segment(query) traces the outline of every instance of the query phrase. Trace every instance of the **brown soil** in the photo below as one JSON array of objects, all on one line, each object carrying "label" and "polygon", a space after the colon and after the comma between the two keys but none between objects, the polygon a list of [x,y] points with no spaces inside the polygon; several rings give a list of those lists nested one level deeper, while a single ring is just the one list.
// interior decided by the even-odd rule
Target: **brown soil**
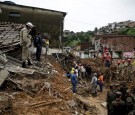
[{"label": "brown soil", "polygon": [[[35,95],[33,96],[32,96],[26,92],[22,90],[23,91],[18,90],[15,85],[8,81],[5,83],[4,92],[7,92],[8,94],[13,96],[13,98],[8,112],[3,112],[3,115],[71,115],[76,112],[79,111],[77,112],[88,114],[89,112],[85,112],[85,109],[80,107],[80,103],[77,103],[77,106],[73,107],[70,107],[67,103],[67,101],[75,100],[75,98],[72,93],[71,88],[70,90],[71,85],[70,80],[69,82],[65,75],[64,77],[65,72],[61,67],[59,63],[52,57],[48,57],[46,62],[50,62],[52,64],[51,68],[55,70],[57,72],[55,74],[45,75],[34,73],[33,75],[19,74],[14,74],[9,77],[11,78],[22,87],[27,90],[33,93]],[[101,102],[105,101],[105,97],[106,93],[104,93],[95,98],[89,97],[87,96],[91,93],[86,91],[85,94],[88,98],[89,102],[91,105],[95,105],[99,109],[99,113],[104,113],[104,115],[106,115],[106,111],[105,109],[101,107],[100,102]],[[42,88],[44,86],[44,82],[49,82],[51,85],[50,91],[48,88],[44,88],[39,94],[39,92]],[[89,108],[91,107],[88,107],[90,111],[95,111],[95,107]],[[91,61],[93,67],[97,67],[99,66],[94,65],[93,61]],[[95,115],[96,115],[95,112],[90,114]],[[69,89],[65,91],[68,87]],[[88,61],[85,62],[89,62],[89,59]],[[33,106],[31,105],[36,104]],[[83,86],[82,89],[83,91]]]}]

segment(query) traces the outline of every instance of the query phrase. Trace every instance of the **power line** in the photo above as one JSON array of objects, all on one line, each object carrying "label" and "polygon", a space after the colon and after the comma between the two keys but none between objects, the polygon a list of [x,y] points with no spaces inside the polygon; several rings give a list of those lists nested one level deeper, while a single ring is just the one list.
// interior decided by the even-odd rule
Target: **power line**
[{"label": "power line", "polygon": [[[78,28],[80,28],[88,28],[84,30],[87,31],[92,30],[90,28],[92,27],[89,27],[88,23],[87,26],[87,27],[86,26],[85,24],[85,26],[83,25],[79,26],[81,25],[75,26],[77,24],[72,24],[68,22],[65,23],[68,24],[68,25],[76,30],[76,32],[85,31]],[[83,26],[84,27],[82,27],[82,26]]]},{"label": "power line", "polygon": [[79,23],[81,23],[87,25],[100,26],[101,26],[103,25],[99,25],[88,23],[75,20],[65,19],[65,20],[74,22]]},{"label": "power line", "polygon": [[79,29],[68,22],[66,23],[71,27],[72,27],[76,30],[77,30]]}]

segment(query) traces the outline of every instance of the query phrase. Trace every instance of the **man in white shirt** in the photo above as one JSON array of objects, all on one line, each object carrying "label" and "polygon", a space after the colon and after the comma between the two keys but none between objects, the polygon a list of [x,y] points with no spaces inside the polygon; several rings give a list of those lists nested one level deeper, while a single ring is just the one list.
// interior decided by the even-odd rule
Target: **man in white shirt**
[{"label": "man in white shirt", "polygon": [[91,87],[92,89],[92,93],[93,97],[97,96],[97,73],[93,73],[95,74],[93,75],[91,83],[89,83],[93,86]]}]

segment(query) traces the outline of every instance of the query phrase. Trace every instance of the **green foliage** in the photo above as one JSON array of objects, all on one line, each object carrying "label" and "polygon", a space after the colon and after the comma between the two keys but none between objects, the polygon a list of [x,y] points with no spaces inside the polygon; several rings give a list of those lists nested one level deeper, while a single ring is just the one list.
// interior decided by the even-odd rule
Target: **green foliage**
[{"label": "green foliage", "polygon": [[135,36],[135,29],[133,28],[125,28],[123,29],[118,32],[117,33],[117,34],[124,35],[131,35]]},{"label": "green foliage", "polygon": [[116,33],[122,35],[127,35],[127,33],[129,29],[130,28],[123,28],[125,29],[121,29],[121,30]]},{"label": "green foliage", "polygon": [[127,35],[131,35],[135,36],[135,29],[133,28],[129,29],[129,31],[127,33]]},{"label": "green foliage", "polygon": [[71,47],[76,45],[82,42],[91,42],[91,38],[93,37],[94,33],[95,32],[89,31],[85,32],[81,32],[75,33],[68,37],[67,41],[65,42],[65,46],[71,46]]}]

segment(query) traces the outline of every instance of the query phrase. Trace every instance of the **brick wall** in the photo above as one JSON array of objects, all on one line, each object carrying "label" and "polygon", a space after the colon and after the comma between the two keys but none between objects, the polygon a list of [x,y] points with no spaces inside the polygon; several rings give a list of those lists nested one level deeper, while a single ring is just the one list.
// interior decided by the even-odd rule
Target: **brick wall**
[{"label": "brick wall", "polygon": [[133,36],[109,36],[105,37],[107,36],[103,36],[99,38],[102,38],[100,40],[102,41],[100,41],[102,45],[108,46],[113,48],[113,50],[117,51],[121,51],[121,50],[125,51],[129,51],[127,52],[132,51],[133,51],[133,48],[135,48],[135,37]]}]

